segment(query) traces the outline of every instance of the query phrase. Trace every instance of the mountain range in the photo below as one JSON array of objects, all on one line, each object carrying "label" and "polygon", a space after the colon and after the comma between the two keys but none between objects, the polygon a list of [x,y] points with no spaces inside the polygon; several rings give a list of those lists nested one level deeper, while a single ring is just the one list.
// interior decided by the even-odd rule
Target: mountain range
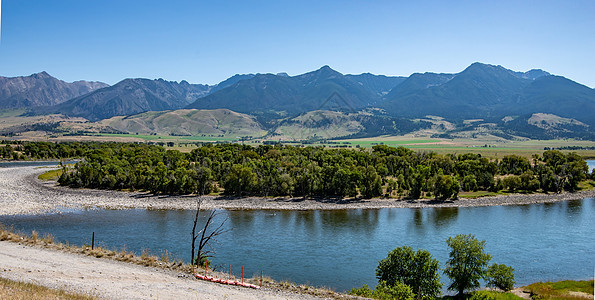
[{"label": "mountain range", "polygon": [[[474,63],[462,71],[454,74],[416,73],[407,77],[367,74],[345,75],[326,66],[314,71],[295,76],[284,74],[238,74],[216,85],[193,84],[173,81],[142,79],[126,79],[111,86],[102,83],[82,81],[67,83],[54,78],[44,72],[25,77],[0,77],[0,108],[27,108],[30,115],[49,114],[60,114],[97,121],[118,116],[128,116],[153,111],[166,111],[182,109],[203,110],[227,109],[237,113],[255,117],[263,128],[274,134],[285,131],[288,124],[344,123],[351,127],[334,130],[352,136],[364,132],[369,136],[384,134],[399,134],[428,126],[428,116],[441,117],[461,128],[466,119],[480,119],[485,124],[492,124],[502,131],[528,137],[574,137],[594,139],[593,128],[595,124],[595,90],[566,78],[537,69],[524,72],[513,71],[500,66],[478,63]],[[318,118],[316,122],[305,122],[304,117]],[[536,119],[546,122],[537,124]],[[351,121],[345,121],[348,115]]]},{"label": "mountain range", "polygon": [[95,90],[108,87],[107,84],[100,82],[78,81],[70,83],[54,78],[46,72],[42,72],[23,77],[4,77],[0,76],[0,109],[13,108],[28,108],[40,106],[47,106],[56,105],[81,95],[87,94]]}]

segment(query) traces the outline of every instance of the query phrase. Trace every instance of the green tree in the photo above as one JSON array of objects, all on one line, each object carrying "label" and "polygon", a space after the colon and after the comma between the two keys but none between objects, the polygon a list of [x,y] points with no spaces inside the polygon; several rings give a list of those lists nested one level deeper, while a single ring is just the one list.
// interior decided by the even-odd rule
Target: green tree
[{"label": "green tree", "polygon": [[440,281],[439,269],[440,269],[438,260],[433,258],[428,251],[421,249],[414,252],[412,248],[408,246],[402,246],[389,252],[387,258],[381,260],[376,270],[376,276],[379,281],[383,281],[390,285],[394,285],[398,283],[402,283],[410,286],[414,293],[420,293],[423,298],[434,298],[440,295],[442,284]]},{"label": "green tree", "polygon": [[520,188],[527,191],[535,191],[540,188],[540,183],[538,179],[535,178],[534,173],[534,172],[529,170],[520,175]]},{"label": "green tree", "polygon": [[495,263],[488,267],[486,274],[487,286],[490,287],[495,287],[500,289],[504,291],[508,291],[513,289],[515,283],[514,274],[514,268],[507,266],[503,264],[497,264]]},{"label": "green tree", "polygon": [[445,241],[451,250],[449,254],[449,259],[444,270],[444,274],[448,276],[452,282],[447,289],[457,291],[459,298],[463,296],[465,290],[473,289],[480,287],[480,280],[485,276],[487,264],[491,259],[491,255],[484,251],[485,245],[485,241],[480,241],[476,239],[474,235],[466,234],[460,234],[454,237],[450,237]]},{"label": "green tree", "polygon": [[434,194],[436,199],[444,200],[450,198],[457,199],[460,188],[460,183],[452,176],[448,175],[436,175],[434,179]]},{"label": "green tree", "polygon": [[473,175],[468,175],[464,177],[462,181],[462,189],[465,191],[476,191],[478,188],[476,177]]},{"label": "green tree", "polygon": [[515,175],[511,175],[503,178],[502,181],[503,186],[509,190],[511,192],[513,192],[520,188],[521,188],[521,179],[520,177]]},{"label": "green tree", "polygon": [[363,175],[360,181],[360,191],[364,199],[365,198],[370,198],[380,196],[382,193],[382,181],[381,177],[377,173],[373,166],[369,166],[362,170]]}]

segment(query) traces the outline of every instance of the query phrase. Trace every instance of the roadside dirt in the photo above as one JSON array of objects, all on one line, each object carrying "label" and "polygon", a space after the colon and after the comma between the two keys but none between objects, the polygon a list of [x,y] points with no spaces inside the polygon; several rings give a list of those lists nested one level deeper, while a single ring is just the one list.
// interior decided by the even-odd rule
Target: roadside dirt
[{"label": "roadside dirt", "polygon": [[155,268],[146,267],[109,260],[96,258],[58,251],[22,245],[5,241],[0,241],[0,276],[9,279],[33,283],[52,288],[57,288],[96,296],[107,299],[262,299],[318,299],[309,295],[291,294],[286,292],[271,290],[259,290],[229,286],[197,280],[187,274]]}]

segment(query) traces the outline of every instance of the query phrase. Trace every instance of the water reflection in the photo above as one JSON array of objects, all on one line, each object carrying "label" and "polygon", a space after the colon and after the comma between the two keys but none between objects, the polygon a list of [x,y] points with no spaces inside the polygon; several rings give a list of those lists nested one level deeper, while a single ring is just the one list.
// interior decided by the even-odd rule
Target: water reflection
[{"label": "water reflection", "polygon": [[[449,237],[461,233],[470,233],[487,241],[487,249],[496,262],[514,266],[518,285],[542,280],[580,279],[592,276],[592,269],[595,264],[595,241],[591,235],[595,224],[595,200],[590,198],[585,200],[521,206],[507,206],[464,208],[389,209],[318,211],[280,211],[258,210],[229,211],[221,210],[216,222],[229,218],[226,228],[232,230],[220,238],[214,265],[232,264],[232,273],[244,266],[246,275],[259,273],[261,269],[275,279],[328,286],[343,291],[366,283],[373,287],[376,283],[374,270],[379,260],[385,257],[388,251],[403,245],[426,249],[444,265],[449,253],[444,241]],[[165,248],[178,258],[189,260],[190,234],[195,211],[129,210],[85,210],[77,212],[38,216],[26,216],[0,217],[0,222],[28,232],[52,233],[58,241],[81,244],[90,242],[91,232],[96,231],[96,238],[112,248],[125,248],[139,253],[145,248],[158,255]]]},{"label": "water reflection", "polygon": [[566,215],[569,219],[570,220],[574,220],[575,218],[574,217],[582,211],[583,201],[579,200],[572,200],[574,201],[569,201],[565,203],[566,205]]},{"label": "water reflection", "polygon": [[432,229],[439,229],[442,227],[447,227],[453,223],[457,221],[458,216],[459,212],[459,208],[455,207],[443,207],[441,208],[420,208],[414,209],[413,220],[414,225],[415,223],[415,230],[418,232],[425,232]]},{"label": "water reflection", "polygon": [[358,209],[357,210],[321,211],[316,212],[320,215],[322,222],[320,225],[322,229],[331,230],[337,228],[354,233],[363,233],[363,234],[372,232],[377,227],[379,220],[379,210],[375,209],[366,210]]}]

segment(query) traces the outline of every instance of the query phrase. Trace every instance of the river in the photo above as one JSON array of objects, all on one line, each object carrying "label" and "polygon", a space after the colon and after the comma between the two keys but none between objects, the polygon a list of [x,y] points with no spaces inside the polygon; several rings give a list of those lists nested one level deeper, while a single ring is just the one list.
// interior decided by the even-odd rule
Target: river
[{"label": "river", "polygon": [[[582,200],[544,204],[466,208],[433,208],[411,209],[401,208],[366,210],[300,211],[220,211],[219,222],[227,217],[226,228],[231,231],[221,237],[215,247],[217,252],[213,263],[226,270],[229,263],[237,273],[243,265],[249,277],[262,271],[275,279],[328,287],[341,291],[364,284],[375,285],[375,268],[379,260],[385,257],[390,250],[403,245],[426,249],[444,265],[449,255],[445,240],[450,236],[462,233],[470,233],[487,242],[486,251],[493,255],[492,261],[514,266],[518,285],[522,285],[542,280],[582,279],[591,278],[595,262],[595,239],[592,232],[595,227],[595,199],[589,198]],[[137,253],[145,250],[158,255],[167,249],[173,256],[189,261],[190,240],[193,212],[180,210],[111,210],[95,209],[34,216],[2,217],[1,221],[25,232],[53,233],[58,241],[81,245],[91,243],[91,234],[110,247],[118,249],[124,247]]]},{"label": "river", "polygon": [[[376,285],[375,269],[379,260],[385,257],[390,250],[405,245],[428,250],[444,265],[448,258],[447,237],[462,233],[470,233],[487,242],[486,250],[493,256],[492,262],[503,263],[514,267],[518,285],[547,280],[578,279],[592,278],[595,265],[595,239],[592,232],[595,227],[595,199],[588,198],[582,200],[531,205],[451,208],[404,208],[296,211],[252,210],[220,210],[217,222],[227,219],[225,227],[229,232],[221,236],[215,247],[216,253],[213,263],[226,271],[229,263],[237,275],[243,265],[248,276],[263,272],[275,279],[328,287],[342,292],[363,284]],[[57,241],[80,245],[91,243],[91,236],[94,231],[97,240],[113,249],[125,248],[138,253],[145,251],[158,255],[167,250],[173,256],[188,262],[190,258],[190,234],[194,212],[186,210],[117,210],[91,209],[65,211],[61,213],[30,216],[0,216],[0,222],[29,234],[34,230],[55,235]],[[595,161],[591,160],[587,162],[592,169]]]}]

